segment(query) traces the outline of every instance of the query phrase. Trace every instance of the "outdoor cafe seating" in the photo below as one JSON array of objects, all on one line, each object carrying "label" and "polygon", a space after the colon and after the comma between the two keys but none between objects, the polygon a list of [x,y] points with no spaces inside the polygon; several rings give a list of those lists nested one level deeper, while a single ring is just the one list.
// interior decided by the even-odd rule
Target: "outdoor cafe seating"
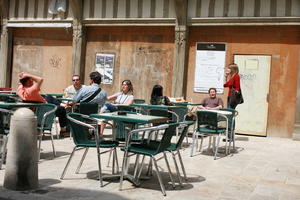
[{"label": "outdoor cafe seating", "polygon": [[[80,168],[88,152],[89,148],[97,148],[98,170],[98,174],[100,182],[101,187],[103,187],[103,178],[101,164],[101,154],[105,153],[110,152],[110,149],[113,149],[113,163],[112,172],[114,175],[115,165],[117,173],[119,168],[118,163],[116,148],[119,144],[118,141],[112,140],[100,140],[98,136],[97,121],[94,120],[85,115],[77,113],[69,113],[68,118],[70,122],[70,125],[73,136],[73,140],[75,145],[71,154],[64,169],[60,178],[63,179],[65,176],[68,167],[76,151],[82,149],[86,149],[81,159],[77,168],[76,173],[79,173]],[[109,149],[109,150],[102,152],[99,150],[102,148]]]}]

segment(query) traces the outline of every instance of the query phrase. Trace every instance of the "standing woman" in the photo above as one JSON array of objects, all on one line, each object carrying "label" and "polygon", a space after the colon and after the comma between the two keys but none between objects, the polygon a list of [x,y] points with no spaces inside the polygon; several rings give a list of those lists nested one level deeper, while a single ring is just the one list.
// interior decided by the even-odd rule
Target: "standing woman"
[{"label": "standing woman", "polygon": [[233,98],[231,94],[232,94],[232,90],[234,89],[238,92],[242,91],[241,90],[240,85],[240,81],[239,70],[237,64],[233,64],[235,63],[231,64],[226,68],[225,74],[226,78],[226,82],[224,85],[224,87],[229,87],[227,106],[229,108],[235,109],[237,105],[237,103]]}]

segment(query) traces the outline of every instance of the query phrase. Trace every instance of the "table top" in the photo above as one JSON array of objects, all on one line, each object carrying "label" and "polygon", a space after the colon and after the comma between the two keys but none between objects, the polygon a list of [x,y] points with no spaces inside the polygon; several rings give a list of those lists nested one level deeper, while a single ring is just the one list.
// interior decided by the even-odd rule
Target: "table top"
[{"label": "table top", "polygon": [[169,119],[166,117],[155,116],[147,115],[135,114],[131,114],[127,113],[126,115],[118,115],[117,111],[112,113],[93,114],[89,115],[94,118],[101,119],[111,120],[118,121],[126,122],[131,123],[156,123],[165,122]]},{"label": "table top", "polygon": [[231,115],[232,113],[228,111],[222,110],[197,110],[201,112],[202,111],[206,111],[213,112],[224,115]]},{"label": "table top", "polygon": [[0,96],[5,97],[17,97],[18,95],[17,94],[7,93],[0,93]]},{"label": "table top", "polygon": [[63,94],[43,94],[46,95],[50,95],[57,98],[62,98],[63,96]]},{"label": "table top", "polygon": [[191,106],[195,106],[202,105],[200,103],[196,103],[186,102],[170,102],[173,104],[177,106],[189,106],[187,105]]},{"label": "table top", "polygon": [[160,105],[144,104],[131,104],[132,107],[138,107],[152,109],[166,109],[179,107],[181,106],[174,106]]},{"label": "table top", "polygon": [[42,103],[25,103],[19,102],[17,103],[0,103],[0,108],[9,109],[24,107],[29,107],[42,105]]}]

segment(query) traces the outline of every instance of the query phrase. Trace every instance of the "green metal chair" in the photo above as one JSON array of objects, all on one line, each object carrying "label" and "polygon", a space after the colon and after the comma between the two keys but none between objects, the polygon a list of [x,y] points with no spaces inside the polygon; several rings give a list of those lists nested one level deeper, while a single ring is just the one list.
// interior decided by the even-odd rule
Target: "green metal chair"
[{"label": "green metal chair", "polygon": [[[216,143],[214,150],[213,148],[214,154],[214,159],[216,159],[217,154],[220,141],[221,137],[221,135],[225,135],[226,136],[226,140],[225,147],[226,151],[225,153],[227,156],[227,150],[228,126],[228,120],[226,116],[210,111],[200,110],[196,112],[197,116],[197,127],[193,134],[193,139],[190,156],[192,157],[195,146],[196,139],[198,144],[198,134],[200,133],[205,135],[217,137],[217,145]],[[226,128],[221,126],[219,126],[218,122],[220,121],[220,117],[224,117],[226,121]],[[203,139],[203,135],[200,136],[202,136],[201,141],[201,147],[202,145]]]},{"label": "green metal chair", "polygon": [[[118,141],[108,140],[99,140],[97,125],[98,127],[97,121],[94,120],[85,115],[77,113],[70,113],[66,116],[69,120],[72,134],[73,134],[73,139],[75,146],[69,158],[60,178],[63,179],[72,158],[76,150],[85,149],[85,151],[83,155],[77,168],[76,173],[79,173],[80,168],[88,152],[89,148],[97,148],[97,153],[99,176],[100,184],[103,188],[103,179],[101,167],[101,160],[100,155],[104,153],[110,152],[110,150],[102,152],[100,152],[100,148],[113,149],[114,154],[113,157],[114,158],[113,163],[112,173],[114,173],[115,167],[116,162],[116,168],[118,172],[119,165],[118,167],[116,148],[118,145]],[[91,139],[91,135],[95,135],[95,139]]]},{"label": "green metal chair", "polygon": [[233,144],[233,149],[235,149],[235,119],[238,114],[238,111],[234,109],[228,108],[223,108],[219,110],[221,110],[228,111],[232,113],[231,115],[227,115],[229,125],[228,128],[229,145],[229,150],[231,146],[231,141]]},{"label": "green metal chair", "polygon": [[[52,133],[52,127],[53,123],[56,123],[55,116],[56,118],[55,112],[57,108],[57,106],[53,104],[45,103],[41,104],[38,104],[40,105],[35,108],[35,115],[37,116],[37,120],[38,138],[38,143],[39,141],[38,148],[38,154],[40,159],[41,142],[43,138],[44,134],[48,132],[50,134],[53,152],[53,155],[55,158],[56,154],[56,153],[54,145],[54,141]],[[56,133],[58,136],[58,131],[56,127]]]},{"label": "green metal chair", "polygon": [[[195,123],[192,121],[182,121],[184,122],[180,122],[180,124],[178,128],[180,129],[180,136],[178,141],[176,142],[178,143],[172,143],[167,147],[166,151],[171,153],[173,158],[178,179],[181,186],[182,186],[182,182],[178,166],[176,159],[176,155],[178,155],[178,157],[185,180],[187,181],[187,178],[186,173],[182,159],[180,152],[181,146],[182,148],[182,143],[188,132],[189,127]],[[151,146],[155,146],[159,145],[159,142],[157,141],[151,141],[143,140],[143,143],[146,144],[150,144]],[[148,171],[150,170],[149,168]]]},{"label": "green metal chair", "polygon": [[[173,136],[175,131],[179,124],[177,123],[174,123],[170,124],[165,124],[153,127],[149,127],[138,129],[133,130],[128,134],[128,138],[127,138],[125,147],[120,149],[125,151],[124,152],[124,156],[122,168],[122,172],[120,180],[120,190],[122,189],[122,185],[124,176],[125,175],[127,174],[128,164],[129,166],[128,159],[129,153],[139,155],[143,155],[143,158],[138,177],[141,173],[141,169],[143,168],[143,164],[145,156],[149,156],[151,160],[154,164],[156,172],[159,182],[163,195],[166,195],[165,190],[165,188],[160,175],[157,164],[157,159],[156,161],[155,156],[161,153],[163,153],[167,166],[168,170],[172,183],[173,187],[175,187],[168,161],[166,157],[166,153],[165,152],[169,146],[171,142],[172,136]],[[153,145],[145,143],[131,143],[131,139],[132,135],[138,133],[138,132],[151,131],[155,131],[158,130],[165,130],[165,131],[162,138],[158,144],[157,145]]]},{"label": "green metal chair", "polygon": [[94,114],[98,113],[98,105],[97,103],[83,102],[84,103],[80,103],[78,106],[78,112],[85,115]]},{"label": "green metal chair", "polygon": [[[167,117],[169,118],[168,123],[177,123],[179,122],[179,118],[177,114],[175,112],[168,110],[168,107],[164,108],[166,109],[149,109],[149,115],[158,116]],[[176,142],[178,139],[178,129],[176,129],[176,132],[175,130],[174,135],[176,135]],[[163,123],[154,123],[156,124],[152,124],[155,126],[162,124]],[[158,133],[157,131],[156,137],[158,137]]]}]

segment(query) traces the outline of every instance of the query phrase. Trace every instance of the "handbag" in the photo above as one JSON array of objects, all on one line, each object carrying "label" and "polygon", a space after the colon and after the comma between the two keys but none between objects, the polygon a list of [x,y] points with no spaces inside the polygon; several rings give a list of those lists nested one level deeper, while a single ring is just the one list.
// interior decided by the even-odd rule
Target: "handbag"
[{"label": "handbag", "polygon": [[234,88],[233,87],[231,92],[230,99],[231,104],[235,105],[244,103],[244,99],[243,98],[241,88],[240,91],[238,91]]}]

